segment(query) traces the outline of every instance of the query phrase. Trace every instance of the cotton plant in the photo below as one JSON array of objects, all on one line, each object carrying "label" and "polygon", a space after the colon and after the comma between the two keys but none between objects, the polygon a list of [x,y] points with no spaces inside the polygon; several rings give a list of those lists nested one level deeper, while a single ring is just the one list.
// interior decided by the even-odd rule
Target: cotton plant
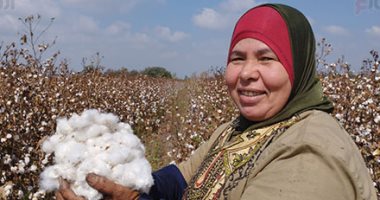
[{"label": "cotton plant", "polygon": [[92,172],[106,177],[114,181],[119,184],[144,192],[148,192],[153,183],[152,172],[151,166],[145,157],[145,149],[138,137],[134,135],[130,125],[119,121],[118,117],[110,113],[102,113],[96,110],[92,109],[86,110],[81,115],[75,114],[69,118],[61,118],[57,120],[57,126],[55,134],[46,139],[42,145],[42,149],[48,156],[54,154],[53,165],[46,167],[40,176],[40,188],[47,191],[56,190],[59,186],[59,179],[60,177],[66,180],[71,184],[71,188],[77,195],[81,195],[90,200],[102,199],[102,195],[97,191],[89,186],[85,179],[86,175]]}]

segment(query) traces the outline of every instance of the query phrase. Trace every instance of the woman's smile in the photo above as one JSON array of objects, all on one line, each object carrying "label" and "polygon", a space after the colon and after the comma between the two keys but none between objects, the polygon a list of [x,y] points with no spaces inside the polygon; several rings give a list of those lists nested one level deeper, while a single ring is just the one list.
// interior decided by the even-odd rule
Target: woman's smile
[{"label": "woman's smile", "polygon": [[262,98],[265,98],[266,93],[265,91],[255,90],[238,89],[239,98],[241,103],[244,104],[255,104],[259,102]]},{"label": "woman's smile", "polygon": [[239,90],[239,93],[240,95],[252,97],[261,95],[265,94],[265,92],[255,91],[243,90]]}]

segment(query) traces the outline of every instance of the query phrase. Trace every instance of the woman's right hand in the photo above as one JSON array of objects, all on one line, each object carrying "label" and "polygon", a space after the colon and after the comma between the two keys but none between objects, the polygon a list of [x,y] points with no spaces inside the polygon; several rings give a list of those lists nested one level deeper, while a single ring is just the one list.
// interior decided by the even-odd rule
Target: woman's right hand
[{"label": "woman's right hand", "polygon": [[60,186],[58,190],[56,191],[55,195],[57,200],[85,200],[85,198],[80,196],[78,196],[71,190],[68,182],[61,178],[60,177],[59,182]]},{"label": "woman's right hand", "polygon": [[[86,176],[86,180],[89,185],[103,194],[103,199],[118,200],[138,200],[140,195],[138,191],[129,188],[118,184],[110,180],[105,177],[97,175],[93,173],[91,173]],[[86,200],[84,197],[78,196],[71,190],[68,182],[60,178],[60,187],[56,194],[56,200]]]}]

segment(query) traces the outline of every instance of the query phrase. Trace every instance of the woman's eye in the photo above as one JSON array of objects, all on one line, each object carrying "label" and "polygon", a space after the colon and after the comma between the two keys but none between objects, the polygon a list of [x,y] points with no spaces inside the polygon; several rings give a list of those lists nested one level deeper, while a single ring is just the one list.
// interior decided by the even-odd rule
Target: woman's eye
[{"label": "woman's eye", "polygon": [[274,58],[270,57],[263,57],[259,60],[266,61],[276,60]]},{"label": "woman's eye", "polygon": [[241,57],[234,57],[229,60],[232,62],[237,61],[241,61],[244,59]]}]

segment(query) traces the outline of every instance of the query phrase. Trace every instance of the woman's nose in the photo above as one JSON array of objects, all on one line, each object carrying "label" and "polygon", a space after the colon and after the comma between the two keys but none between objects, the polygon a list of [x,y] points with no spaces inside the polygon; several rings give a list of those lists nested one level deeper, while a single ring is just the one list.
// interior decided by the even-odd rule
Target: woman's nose
[{"label": "woman's nose", "polygon": [[241,69],[240,74],[240,78],[245,81],[252,80],[257,80],[259,77],[258,67],[258,63],[255,61],[253,61],[247,60]]}]

